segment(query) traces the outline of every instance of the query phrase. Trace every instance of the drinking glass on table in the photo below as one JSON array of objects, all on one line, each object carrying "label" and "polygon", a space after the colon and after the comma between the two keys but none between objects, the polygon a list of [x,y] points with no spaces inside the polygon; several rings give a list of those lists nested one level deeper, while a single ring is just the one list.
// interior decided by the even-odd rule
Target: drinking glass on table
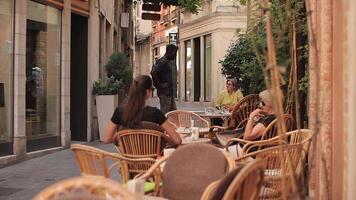
[{"label": "drinking glass on table", "polygon": [[194,140],[198,140],[199,138],[199,127],[194,127],[192,128],[192,132],[191,139]]}]

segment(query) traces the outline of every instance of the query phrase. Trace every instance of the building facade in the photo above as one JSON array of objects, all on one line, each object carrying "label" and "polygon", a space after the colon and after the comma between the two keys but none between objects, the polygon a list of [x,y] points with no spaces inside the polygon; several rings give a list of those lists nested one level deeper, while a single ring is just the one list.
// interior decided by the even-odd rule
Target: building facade
[{"label": "building facade", "polygon": [[219,92],[225,88],[225,78],[221,73],[221,64],[218,62],[223,59],[232,41],[237,39],[237,30],[246,31],[247,22],[246,11],[245,7],[242,6],[236,1],[211,0],[213,1],[205,1],[201,10],[198,14],[192,14],[188,12],[184,12],[180,20],[179,31],[179,66],[178,70],[179,100],[185,101],[213,102],[217,96]]},{"label": "building facade", "polygon": [[0,26],[3,30],[0,34],[0,131],[0,165],[5,165],[12,162],[29,158],[48,152],[68,147],[72,140],[90,141],[97,137],[96,109],[94,99],[91,93],[93,81],[105,75],[103,68],[114,48],[114,37],[124,37],[114,33],[114,10],[115,0],[3,0],[0,3]]}]

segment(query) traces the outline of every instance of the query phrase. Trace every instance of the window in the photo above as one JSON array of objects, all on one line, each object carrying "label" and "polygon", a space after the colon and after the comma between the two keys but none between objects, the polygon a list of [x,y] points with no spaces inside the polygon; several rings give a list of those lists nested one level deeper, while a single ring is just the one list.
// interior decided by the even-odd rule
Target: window
[{"label": "window", "polygon": [[12,154],[12,102],[13,102],[12,97],[13,88],[12,81],[12,76],[13,65],[12,61],[13,55],[12,51],[13,43],[13,24],[12,20],[13,12],[13,0],[2,0],[0,3],[0,25],[1,29],[0,36],[0,94],[0,147],[0,155],[7,155]]},{"label": "window", "polygon": [[[27,2],[27,22],[26,45],[26,136],[28,137],[27,146],[28,151],[36,150],[52,146],[56,146],[60,144],[58,139],[60,132],[60,48],[61,14],[59,10],[54,8],[31,1]],[[31,140],[35,141],[41,139],[46,145],[33,144]],[[52,141],[44,140],[53,137],[58,137]]]}]

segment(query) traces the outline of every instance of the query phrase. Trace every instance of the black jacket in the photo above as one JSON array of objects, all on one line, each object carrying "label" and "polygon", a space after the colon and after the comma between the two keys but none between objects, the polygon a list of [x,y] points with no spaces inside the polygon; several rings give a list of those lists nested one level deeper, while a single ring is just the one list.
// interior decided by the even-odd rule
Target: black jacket
[{"label": "black jacket", "polygon": [[172,68],[171,61],[169,60],[164,56],[157,60],[157,61],[155,65],[154,66],[156,74],[156,76],[158,84],[156,86],[158,96],[159,95],[163,95],[172,96],[173,94],[173,87],[172,72]]}]

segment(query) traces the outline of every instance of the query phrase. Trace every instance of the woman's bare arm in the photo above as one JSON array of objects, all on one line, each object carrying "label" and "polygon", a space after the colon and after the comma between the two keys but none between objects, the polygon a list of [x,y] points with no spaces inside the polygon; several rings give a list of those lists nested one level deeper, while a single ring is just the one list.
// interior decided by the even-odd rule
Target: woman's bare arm
[{"label": "woman's bare arm", "polygon": [[104,138],[103,142],[106,144],[114,142],[113,141],[113,137],[116,131],[117,127],[117,125],[110,121],[107,126],[105,131]]},{"label": "woman's bare arm", "polygon": [[167,120],[161,125],[164,128],[168,135],[170,137],[174,144],[179,145],[182,143],[181,137],[180,136],[175,130],[174,126]]},{"label": "woman's bare arm", "polygon": [[255,118],[261,116],[261,109],[255,109],[250,115],[246,125],[243,139],[248,140],[253,140],[261,136],[264,131],[266,128],[263,124],[259,123],[255,124]]}]

